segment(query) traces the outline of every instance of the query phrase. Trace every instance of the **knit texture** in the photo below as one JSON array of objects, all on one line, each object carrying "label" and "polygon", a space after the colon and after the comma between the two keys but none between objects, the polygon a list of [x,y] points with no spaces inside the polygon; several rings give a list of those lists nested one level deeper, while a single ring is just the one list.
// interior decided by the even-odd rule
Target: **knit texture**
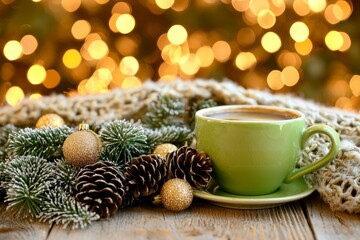
[{"label": "knit texture", "polygon": [[[336,158],[327,166],[315,172],[310,176],[322,198],[327,203],[333,211],[346,211],[350,213],[360,213],[360,115],[355,113],[321,105],[314,102],[290,95],[280,94],[274,94],[267,92],[244,88],[231,81],[219,81],[198,79],[193,81],[182,81],[178,80],[170,83],[157,83],[150,81],[135,89],[118,89],[99,95],[66,97],[62,95],[55,95],[36,100],[26,100],[16,107],[6,107],[0,108],[0,125],[11,123],[18,126],[34,126],[38,118],[46,113],[56,113],[64,118],[68,124],[77,124],[84,120],[88,122],[110,121],[117,119],[136,119],[145,112],[147,105],[161,94],[168,94],[183,98],[211,98],[223,104],[266,105],[287,107],[301,111],[306,115],[306,126],[322,123],[329,125],[339,133],[341,141],[340,151]],[[299,166],[312,162],[327,153],[329,144],[328,140],[320,135],[316,135],[309,140],[298,162]]]}]

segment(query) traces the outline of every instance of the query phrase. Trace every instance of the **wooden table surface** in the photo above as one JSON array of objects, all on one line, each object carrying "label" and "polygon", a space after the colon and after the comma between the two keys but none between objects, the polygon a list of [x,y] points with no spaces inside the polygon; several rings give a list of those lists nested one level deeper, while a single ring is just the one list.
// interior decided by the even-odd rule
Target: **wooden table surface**
[{"label": "wooden table surface", "polygon": [[306,240],[317,239],[345,240],[360,239],[360,214],[349,214],[341,212],[332,212],[329,208],[319,197],[316,192],[304,199],[273,208],[257,210],[236,210],[214,206],[203,200],[195,199],[191,207],[183,212],[175,213],[162,208],[149,205],[127,208],[120,211],[110,219],[95,222],[85,229],[64,229],[60,226],[41,223],[27,223],[12,219],[5,210],[6,206],[0,203],[0,240],[20,239],[35,240],[52,239],[56,240],[71,239],[77,240],[126,239],[241,239],[302,239]]}]

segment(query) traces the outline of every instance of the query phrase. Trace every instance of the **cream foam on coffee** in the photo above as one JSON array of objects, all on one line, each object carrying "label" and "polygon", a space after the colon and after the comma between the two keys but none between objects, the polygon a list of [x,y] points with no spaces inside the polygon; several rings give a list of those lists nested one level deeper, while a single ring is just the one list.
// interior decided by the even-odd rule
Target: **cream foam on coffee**
[{"label": "cream foam on coffee", "polygon": [[238,110],[240,109],[234,110],[230,110],[222,112],[212,113],[206,114],[205,116],[210,118],[227,120],[236,121],[274,121],[287,120],[297,118],[300,116],[290,112],[265,111],[262,109],[244,109]]}]

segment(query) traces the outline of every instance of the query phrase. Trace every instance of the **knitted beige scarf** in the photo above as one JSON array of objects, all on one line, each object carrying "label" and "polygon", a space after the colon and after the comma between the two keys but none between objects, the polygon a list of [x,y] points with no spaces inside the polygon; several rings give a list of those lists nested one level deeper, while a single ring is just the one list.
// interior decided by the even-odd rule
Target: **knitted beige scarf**
[{"label": "knitted beige scarf", "polygon": [[[194,81],[177,81],[169,83],[156,83],[149,81],[137,89],[115,90],[99,95],[66,97],[62,95],[55,95],[36,100],[26,100],[16,107],[6,107],[0,108],[0,126],[10,123],[20,126],[34,126],[39,117],[46,113],[56,113],[64,118],[68,124],[77,124],[83,121],[91,122],[104,121],[110,121],[116,119],[136,119],[146,108],[149,103],[157,98],[158,94],[169,94],[177,97],[188,98],[212,98],[225,104],[269,105],[286,107],[296,109],[306,114],[306,122],[307,126],[320,123],[328,124],[340,134],[341,144],[340,151],[336,158],[329,165],[314,173],[311,176],[318,191],[325,202],[335,211],[346,211],[350,213],[360,213],[360,147],[360,115],[321,105],[313,102],[289,95],[281,95],[255,90],[246,89],[229,81],[218,82],[211,80],[203,80],[199,79]],[[315,160],[328,152],[329,140],[318,135],[310,139],[298,162],[300,166]]]}]

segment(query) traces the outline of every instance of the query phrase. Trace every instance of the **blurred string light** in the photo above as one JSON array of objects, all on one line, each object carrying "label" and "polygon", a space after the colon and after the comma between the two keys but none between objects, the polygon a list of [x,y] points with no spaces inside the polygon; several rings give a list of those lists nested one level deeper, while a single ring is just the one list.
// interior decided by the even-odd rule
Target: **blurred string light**
[{"label": "blurred string light", "polygon": [[[321,75],[322,63],[319,59],[319,53],[328,52],[335,54],[339,60],[334,60],[333,67],[329,66],[329,73],[324,81],[328,102],[339,107],[353,109],[360,105],[360,76],[352,73],[351,69],[341,62],[341,54],[351,50],[353,45],[352,38],[349,33],[337,28],[337,24],[349,19],[355,9],[351,0],[173,0],[124,1],[94,0],[90,1],[80,0],[33,0],[33,9],[40,7],[49,10],[58,23],[56,33],[48,34],[49,39],[43,36],[44,29],[32,32],[29,22],[17,27],[27,29],[21,35],[4,34],[0,47],[4,53],[0,69],[0,77],[4,82],[0,88],[7,103],[14,106],[23,100],[25,94],[34,99],[53,91],[65,91],[69,94],[89,94],[102,93],[114,88],[128,88],[141,86],[142,82],[148,79],[163,81],[172,81],[177,78],[190,79],[198,77],[219,79],[227,77],[247,87],[257,88],[285,92],[301,89],[307,80],[306,76],[316,78]],[[15,1],[1,1],[5,9],[11,10]],[[44,14],[37,18],[43,17],[44,23],[50,17]],[[76,91],[68,91],[76,85]],[[307,61],[313,61],[309,68]]]},{"label": "blurred string light", "polygon": [[46,76],[46,71],[44,67],[40,65],[36,64],[32,66],[31,66],[28,71],[27,73],[27,77],[30,83],[34,85],[36,85],[40,84],[45,80]]},{"label": "blurred string light", "polygon": [[15,40],[9,40],[5,45],[3,49],[4,56],[9,60],[12,61],[19,59],[22,55],[22,48],[21,43]]}]

